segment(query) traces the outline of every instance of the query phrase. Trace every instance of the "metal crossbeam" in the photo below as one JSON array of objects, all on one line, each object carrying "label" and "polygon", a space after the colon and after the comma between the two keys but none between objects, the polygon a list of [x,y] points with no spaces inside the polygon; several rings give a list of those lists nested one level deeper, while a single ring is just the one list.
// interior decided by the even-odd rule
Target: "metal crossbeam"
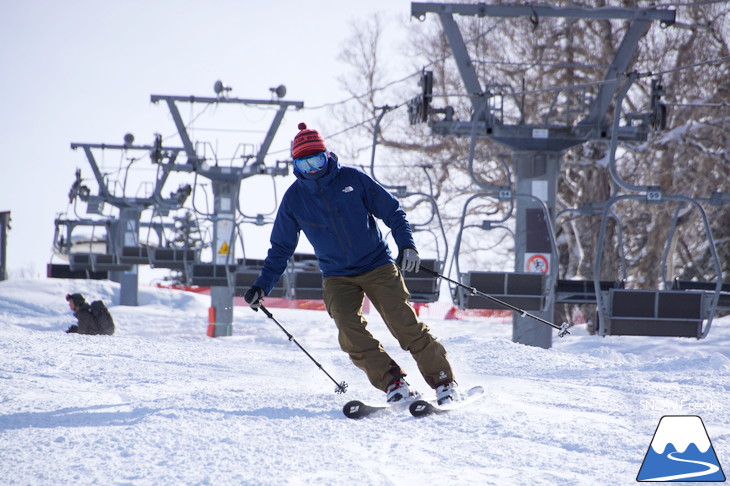
[{"label": "metal crossbeam", "polygon": [[472,4],[435,3],[425,2],[427,3],[411,3],[411,16],[422,18],[428,13],[447,14],[456,14],[465,16],[494,17],[538,17],[605,19],[645,20],[657,20],[669,25],[675,23],[675,11],[666,9],[605,7],[600,8],[566,7],[557,7],[541,5],[491,5],[483,3]]},{"label": "metal crossbeam", "polygon": [[[411,3],[411,15],[423,19],[428,12],[438,15],[475,114],[475,119],[469,122],[447,121],[432,121],[433,131],[442,135],[468,136],[473,133],[480,137],[488,137],[515,150],[562,151],[590,140],[608,137],[608,130],[604,118],[618,89],[618,76],[629,68],[640,41],[650,27],[652,21],[660,21],[666,25],[674,24],[676,11],[667,9],[645,8],[600,8],[560,7],[529,5],[506,5],[431,3]],[[454,14],[463,16],[530,17],[535,23],[542,17],[585,19],[623,19],[631,22],[609,66],[596,96],[590,105],[587,116],[574,126],[536,125],[517,124],[505,125],[495,118],[485,100],[489,95],[482,86],[462,35],[454,18]],[[641,127],[621,127],[618,134],[622,140],[643,140],[646,135]],[[471,127],[474,122],[480,125],[475,132]]]}]

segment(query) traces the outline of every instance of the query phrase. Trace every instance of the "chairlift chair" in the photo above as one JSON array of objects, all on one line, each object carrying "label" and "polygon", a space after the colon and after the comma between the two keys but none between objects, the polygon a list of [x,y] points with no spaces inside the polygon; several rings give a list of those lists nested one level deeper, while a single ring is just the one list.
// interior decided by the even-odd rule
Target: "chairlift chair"
[{"label": "chairlift chair", "polygon": [[[500,228],[508,230],[514,236],[511,231],[504,225],[511,216],[514,209],[513,200],[522,197],[536,200],[532,195],[509,194],[510,207],[500,219],[484,221],[481,226],[465,224],[468,208],[471,202],[479,198],[493,198],[505,200],[507,195],[496,187],[494,191],[478,193],[470,197],[464,204],[459,229],[452,259],[457,273],[462,284],[493,296],[511,305],[530,311],[544,310],[549,300],[554,298],[556,274],[555,266],[547,272],[549,273],[476,271],[461,272],[459,260],[464,231],[470,228],[489,230]],[[486,309],[503,310],[505,307],[489,299],[474,294],[460,286],[452,290],[452,297],[455,305],[462,309]],[[554,236],[548,223],[548,232],[553,254],[557,254]],[[548,222],[549,220],[547,209],[541,201],[537,200]]]},{"label": "chairlift chair", "polygon": [[721,296],[723,285],[721,267],[706,214],[703,208],[696,200],[683,196],[673,196],[663,195],[659,200],[653,200],[652,205],[669,201],[693,205],[699,212],[716,269],[717,275],[713,291],[705,290],[678,290],[656,289],[601,289],[597,276],[601,267],[606,221],[608,212],[613,205],[620,201],[631,199],[647,203],[647,194],[622,194],[611,197],[605,205],[598,238],[599,245],[597,250],[595,263],[596,277],[594,282],[597,297],[598,333],[603,336],[615,335],[693,337],[700,340],[708,335]]}]

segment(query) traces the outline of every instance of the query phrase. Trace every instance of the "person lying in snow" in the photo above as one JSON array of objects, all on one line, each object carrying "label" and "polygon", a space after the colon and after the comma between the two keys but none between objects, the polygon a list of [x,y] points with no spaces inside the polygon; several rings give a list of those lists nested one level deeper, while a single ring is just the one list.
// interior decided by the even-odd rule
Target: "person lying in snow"
[{"label": "person lying in snow", "polygon": [[75,293],[66,295],[70,310],[72,311],[77,319],[78,324],[69,327],[66,333],[75,333],[93,335],[110,335],[114,334],[115,326],[111,315],[102,301],[98,300],[88,304],[82,294]]}]

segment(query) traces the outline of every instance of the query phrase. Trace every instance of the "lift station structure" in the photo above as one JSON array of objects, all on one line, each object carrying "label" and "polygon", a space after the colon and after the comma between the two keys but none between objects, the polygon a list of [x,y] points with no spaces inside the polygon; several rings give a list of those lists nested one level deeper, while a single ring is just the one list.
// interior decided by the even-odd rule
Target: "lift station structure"
[{"label": "lift station structure", "polygon": [[[123,145],[109,144],[72,143],[71,148],[83,150],[99,187],[96,195],[84,184],[79,169],[69,195],[71,201],[78,199],[87,203],[87,214],[102,215],[106,204],[118,209],[118,217],[71,219],[57,218],[54,246],[57,252],[68,257],[69,265],[49,265],[48,276],[64,278],[108,278],[119,283],[121,288],[120,305],[137,305],[138,275],[137,264],[182,271],[186,283],[211,288],[208,335],[212,337],[232,335],[233,297],[251,284],[262,262],[252,263],[235,259],[240,209],[239,192],[241,180],[257,175],[285,175],[289,173],[288,161],[267,167],[264,160],[288,108],[303,109],[303,102],[281,100],[286,92],[284,85],[271,89],[276,99],[267,100],[234,98],[227,96],[230,89],[218,81],[214,86],[217,97],[151,95],[152,103],[164,102],[168,108],[182,142],[182,147],[163,147],[162,137],[158,135],[152,145],[133,145],[134,137],[128,134]],[[264,140],[256,153],[242,155],[243,165],[220,166],[217,159],[209,160],[199,153],[178,108],[179,103],[229,104],[273,106],[277,108]],[[212,182],[214,211],[207,217],[212,225],[212,241],[206,242],[212,250],[212,262],[201,262],[201,248],[193,248],[185,241],[184,247],[156,246],[140,240],[140,227],[146,225],[156,232],[160,243],[165,230],[176,229],[173,223],[141,223],[140,218],[143,210],[150,208],[158,215],[167,216],[172,211],[182,209],[193,189],[186,183],[167,198],[162,197],[162,190],[171,172],[193,173]],[[147,151],[153,164],[158,165],[158,173],[151,196],[142,198],[115,194],[94,155],[95,150]],[[84,244],[79,245],[74,230],[81,227],[92,227],[92,235]],[[93,231],[102,226],[104,235],[97,238]],[[127,191],[124,182],[122,192]]]},{"label": "lift station structure", "polygon": [[[211,305],[209,315],[208,335],[212,337],[232,335],[233,310],[235,289],[245,284],[240,279],[238,264],[235,257],[236,251],[237,212],[239,205],[239,190],[241,181],[252,176],[264,174],[273,175],[288,175],[288,165],[268,167],[264,163],[264,159],[288,108],[303,109],[302,101],[287,101],[280,99],[287,93],[283,86],[273,89],[276,99],[269,100],[232,98],[227,96],[228,89],[219,80],[214,86],[217,97],[176,96],[168,95],[151,95],[152,103],[163,102],[167,105],[180,137],[187,159],[186,164],[177,164],[177,170],[192,172],[210,180],[212,184],[214,203],[212,248],[214,261],[194,264],[192,270],[192,284],[211,287]],[[178,108],[177,103],[234,104],[278,107],[264,140],[252,161],[240,167],[211,165],[205,156],[198,153]]]},{"label": "lift station structure", "polygon": [[[71,271],[97,272],[108,273],[110,280],[120,283],[120,305],[138,306],[138,263],[146,261],[146,248],[142,248],[139,243],[140,216],[143,211],[148,208],[153,207],[160,213],[164,214],[181,208],[190,193],[190,185],[181,186],[167,198],[162,196],[162,191],[181,148],[163,150],[159,137],[153,145],[133,145],[134,137],[128,134],[123,145],[109,144],[71,143],[71,149],[83,149],[95,177],[99,192],[94,195],[89,188],[82,183],[81,172],[77,169],[76,180],[70,192],[70,199],[78,198],[87,203],[87,213],[101,215],[104,205],[108,204],[118,209],[118,217],[109,219],[56,220],[57,233],[62,225],[66,227],[65,241],[67,246],[61,250],[69,256],[69,264]],[[147,197],[130,197],[126,194],[116,195],[109,186],[107,179],[101,171],[94,154],[94,150],[146,151],[150,153],[154,163],[160,163],[163,169],[157,178],[151,195]],[[104,226],[106,231],[106,251],[102,253],[95,252],[90,248],[88,252],[71,252],[72,236],[74,229],[79,226]],[[162,163],[164,159],[168,159],[170,163]]]}]

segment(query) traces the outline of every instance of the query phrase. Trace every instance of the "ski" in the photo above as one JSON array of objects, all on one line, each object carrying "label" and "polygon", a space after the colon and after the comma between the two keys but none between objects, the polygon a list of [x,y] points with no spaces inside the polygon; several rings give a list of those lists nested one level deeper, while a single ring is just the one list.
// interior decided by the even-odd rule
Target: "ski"
[{"label": "ski", "polygon": [[343,412],[346,417],[353,419],[357,419],[370,416],[391,408],[391,405],[371,405],[358,400],[353,400],[346,403],[343,408]]},{"label": "ski", "polygon": [[420,394],[416,392],[414,396],[394,403],[374,404],[370,404],[357,400],[353,400],[346,403],[343,408],[343,412],[346,417],[353,419],[357,419],[367,417],[389,411],[407,409],[411,403],[420,398]]},{"label": "ski", "polygon": [[409,409],[410,413],[415,417],[420,417],[432,414],[440,414],[463,408],[472,404],[480,399],[485,395],[483,386],[475,386],[466,392],[461,400],[442,406],[437,404],[436,400],[417,400],[410,404]]}]

